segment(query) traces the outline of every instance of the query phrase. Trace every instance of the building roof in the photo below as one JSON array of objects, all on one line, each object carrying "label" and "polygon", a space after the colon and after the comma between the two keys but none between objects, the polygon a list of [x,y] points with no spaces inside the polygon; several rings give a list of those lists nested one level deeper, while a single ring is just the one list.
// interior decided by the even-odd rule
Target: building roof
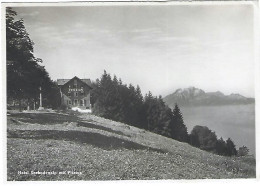
[{"label": "building roof", "polygon": [[92,87],[90,79],[79,79],[82,81],[91,87]]},{"label": "building roof", "polygon": [[60,85],[58,86],[63,85],[69,81],[71,79],[57,79],[57,84]]},{"label": "building roof", "polygon": [[[58,86],[61,86],[65,84],[72,79],[57,79],[57,82]],[[90,79],[80,79],[81,81],[85,83],[89,86],[92,87],[91,84],[91,83]]]}]

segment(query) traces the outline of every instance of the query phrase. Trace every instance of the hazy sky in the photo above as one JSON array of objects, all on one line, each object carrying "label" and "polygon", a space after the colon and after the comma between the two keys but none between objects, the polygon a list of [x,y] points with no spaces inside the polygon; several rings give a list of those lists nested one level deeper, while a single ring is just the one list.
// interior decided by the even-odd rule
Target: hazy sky
[{"label": "hazy sky", "polygon": [[254,96],[254,44],[253,32],[254,28],[253,21],[253,7],[249,5],[192,5],[153,6],[108,6],[62,7],[21,7],[13,9],[24,19],[26,28],[35,44],[35,56],[43,59],[43,63],[49,73],[51,78],[55,80],[59,78],[71,78],[76,75],[80,78],[89,78],[93,80],[100,77],[105,68],[111,75],[116,74],[125,83],[139,84],[144,94],[150,89],[154,95],[166,95],[178,88],[193,86],[200,88],[206,91],[221,91],[226,94],[237,93],[247,96]]}]

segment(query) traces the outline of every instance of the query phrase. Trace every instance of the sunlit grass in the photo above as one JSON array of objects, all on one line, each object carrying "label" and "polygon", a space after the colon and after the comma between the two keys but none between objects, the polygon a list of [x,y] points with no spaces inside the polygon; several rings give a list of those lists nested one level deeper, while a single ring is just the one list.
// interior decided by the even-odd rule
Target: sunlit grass
[{"label": "sunlit grass", "polygon": [[[8,167],[8,180],[106,180],[129,179],[187,179],[210,178],[244,178],[255,177],[255,161],[253,157],[245,157],[241,158],[233,157],[224,157],[203,151],[186,144],[130,126],[91,115],[83,115],[64,122],[64,118],[53,115],[51,119],[45,116],[38,116],[35,114],[33,122],[26,119],[27,115],[15,116],[8,117],[8,159],[7,163]],[[69,171],[80,172],[83,174],[32,175],[24,175],[18,174],[18,171],[54,171],[58,172]],[[56,123],[49,123],[52,119]],[[45,124],[42,118],[46,118]]]}]

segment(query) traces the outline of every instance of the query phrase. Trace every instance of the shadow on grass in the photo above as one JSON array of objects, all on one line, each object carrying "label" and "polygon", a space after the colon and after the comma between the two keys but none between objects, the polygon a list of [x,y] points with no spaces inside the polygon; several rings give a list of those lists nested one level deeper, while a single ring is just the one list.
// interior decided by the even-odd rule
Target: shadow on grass
[{"label": "shadow on grass", "polygon": [[79,121],[78,123],[77,121],[77,126],[81,126],[84,127],[97,129],[102,130],[113,133],[120,135],[126,136],[130,137],[130,135],[127,135],[120,131],[117,131],[110,128],[98,125],[93,124],[88,122]]},{"label": "shadow on grass", "polygon": [[66,131],[44,130],[40,130],[36,131],[28,130],[20,130],[12,131],[8,130],[8,138],[13,138],[34,139],[46,139],[65,140],[74,141],[76,142],[89,144],[103,149],[106,150],[113,150],[123,148],[131,150],[138,150],[136,149],[144,150],[144,149],[153,151],[161,153],[166,153],[167,151],[160,149],[148,147],[134,142],[122,139],[112,136],[107,136],[97,133],[88,132],[76,131]]},{"label": "shadow on grass", "polygon": [[11,117],[14,118],[18,119],[23,122],[32,123],[36,123],[40,124],[47,125],[55,124],[65,122],[76,122],[78,119],[79,118],[75,115],[68,115],[53,113],[14,113],[16,114],[11,114]]}]

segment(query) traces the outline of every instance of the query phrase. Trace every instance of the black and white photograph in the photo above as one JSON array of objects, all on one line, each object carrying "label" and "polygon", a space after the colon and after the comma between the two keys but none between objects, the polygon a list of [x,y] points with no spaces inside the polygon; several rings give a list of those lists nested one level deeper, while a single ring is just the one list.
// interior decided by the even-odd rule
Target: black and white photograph
[{"label": "black and white photograph", "polygon": [[27,3],[2,3],[2,52],[5,59],[3,63],[4,71],[6,102],[3,115],[6,119],[6,181],[68,181],[155,180],[180,180],[256,178],[256,83],[256,54],[256,5],[254,1],[236,2],[212,2],[99,2]]}]

